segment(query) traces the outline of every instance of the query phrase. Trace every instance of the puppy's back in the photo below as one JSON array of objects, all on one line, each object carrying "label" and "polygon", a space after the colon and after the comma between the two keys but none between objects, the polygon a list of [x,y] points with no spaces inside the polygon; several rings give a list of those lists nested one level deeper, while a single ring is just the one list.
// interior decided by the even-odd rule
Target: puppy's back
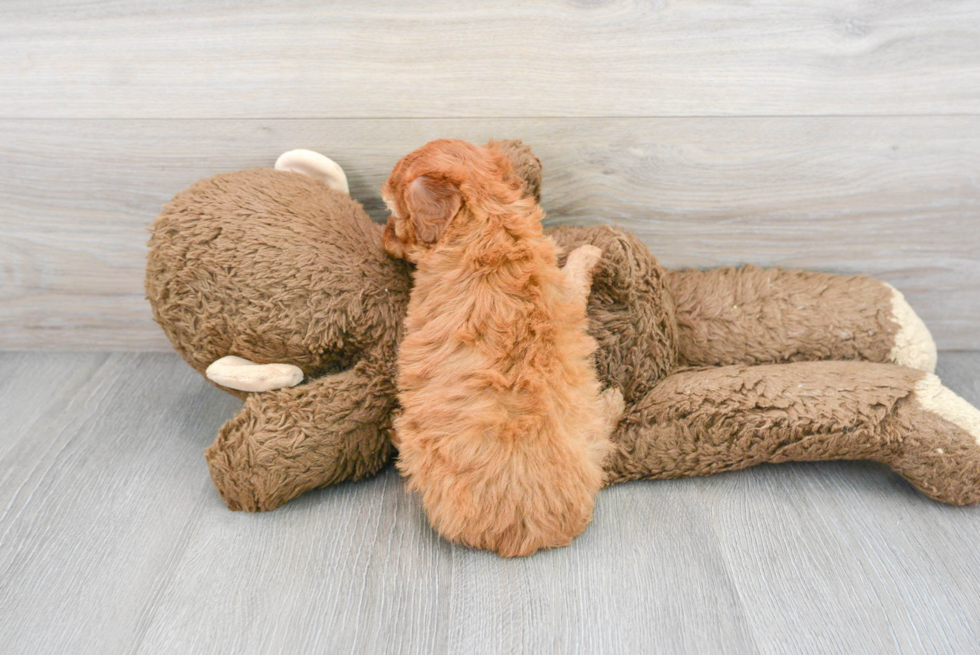
[{"label": "puppy's back", "polygon": [[588,359],[596,344],[587,334],[585,311],[564,299],[560,272],[554,263],[555,245],[543,238],[541,257],[474,288],[460,290],[448,282],[450,271],[422,280],[410,304],[406,336],[401,346],[399,382],[403,412],[395,424],[400,455],[398,467],[409,479],[409,489],[419,492],[433,527],[448,539],[508,556],[528,555],[540,549],[567,545],[591,520],[594,496],[603,484],[602,460],[606,450],[596,376]]}]

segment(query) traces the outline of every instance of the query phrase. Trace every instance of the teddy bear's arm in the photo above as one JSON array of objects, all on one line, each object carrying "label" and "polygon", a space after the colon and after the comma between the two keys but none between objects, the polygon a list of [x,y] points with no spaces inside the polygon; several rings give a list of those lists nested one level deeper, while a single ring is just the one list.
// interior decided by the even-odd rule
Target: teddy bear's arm
[{"label": "teddy bear's arm", "polygon": [[612,439],[620,446],[607,463],[609,483],[645,478],[672,478],[711,474],[769,462],[835,460],[840,459],[871,460],[886,463],[932,499],[954,504],[974,504],[980,500],[980,412],[942,385],[935,375],[895,365],[860,362],[827,361],[753,366],[728,366],[680,371],[666,378],[642,399],[629,406]]},{"label": "teddy bear's arm", "polygon": [[231,510],[270,511],[308,490],[343,481],[360,479],[374,474],[387,463],[393,452],[389,433],[396,395],[390,372],[363,360],[352,369],[312,380],[304,385],[249,395],[240,411],[222,427],[215,441],[205,452],[213,482]]},{"label": "teddy bear's arm", "polygon": [[833,359],[851,359],[875,362],[891,362],[932,373],[936,362],[936,346],[927,328],[897,290],[883,282],[864,276],[844,276],[804,271],[759,268],[750,265],[739,268],[728,268],[705,271],[689,270],[667,272],[666,283],[676,305],[680,356],[682,363],[694,366],[706,365],[751,364]]}]

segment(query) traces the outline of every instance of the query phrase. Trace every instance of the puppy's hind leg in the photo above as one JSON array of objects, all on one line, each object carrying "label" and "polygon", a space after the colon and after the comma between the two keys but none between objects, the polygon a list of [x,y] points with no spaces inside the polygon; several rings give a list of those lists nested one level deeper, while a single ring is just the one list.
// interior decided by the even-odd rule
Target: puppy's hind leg
[{"label": "puppy's hind leg", "polygon": [[572,301],[583,306],[587,304],[592,284],[592,274],[602,255],[602,250],[592,245],[582,245],[571,252],[562,271],[565,277],[567,288]]}]

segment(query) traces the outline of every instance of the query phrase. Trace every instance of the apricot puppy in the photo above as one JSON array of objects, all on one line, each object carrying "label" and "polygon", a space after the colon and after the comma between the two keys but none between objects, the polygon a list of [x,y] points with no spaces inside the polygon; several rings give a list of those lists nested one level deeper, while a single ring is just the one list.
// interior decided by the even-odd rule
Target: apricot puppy
[{"label": "apricot puppy", "polygon": [[395,443],[399,450],[398,466],[411,490],[419,493],[432,526],[448,540],[510,556],[526,556],[540,549],[567,545],[591,521],[595,494],[603,484],[603,458],[612,447],[609,436],[624,410],[621,393],[611,389],[602,394],[590,358],[596,344],[587,333],[586,307],[593,269],[602,253],[593,246],[582,246],[571,253],[563,270],[556,265],[558,247],[542,232],[540,207],[522,192],[523,184],[509,161],[490,144],[482,149],[457,140],[436,140],[407,155],[395,167],[382,192],[391,213],[384,236],[385,250],[417,265],[399,357],[399,396],[402,412],[395,422]]}]

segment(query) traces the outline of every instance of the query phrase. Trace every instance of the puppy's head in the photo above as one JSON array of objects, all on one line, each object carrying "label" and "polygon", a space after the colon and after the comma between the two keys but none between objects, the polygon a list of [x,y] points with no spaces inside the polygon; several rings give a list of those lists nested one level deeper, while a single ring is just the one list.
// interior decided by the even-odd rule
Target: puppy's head
[{"label": "puppy's head", "polygon": [[384,248],[390,255],[416,263],[421,256],[440,242],[454,224],[463,222],[490,201],[505,202],[511,197],[520,197],[524,184],[515,174],[510,160],[496,149],[476,147],[464,141],[443,139],[431,142],[407,155],[398,162],[382,190],[382,195],[391,213],[384,234]]}]

